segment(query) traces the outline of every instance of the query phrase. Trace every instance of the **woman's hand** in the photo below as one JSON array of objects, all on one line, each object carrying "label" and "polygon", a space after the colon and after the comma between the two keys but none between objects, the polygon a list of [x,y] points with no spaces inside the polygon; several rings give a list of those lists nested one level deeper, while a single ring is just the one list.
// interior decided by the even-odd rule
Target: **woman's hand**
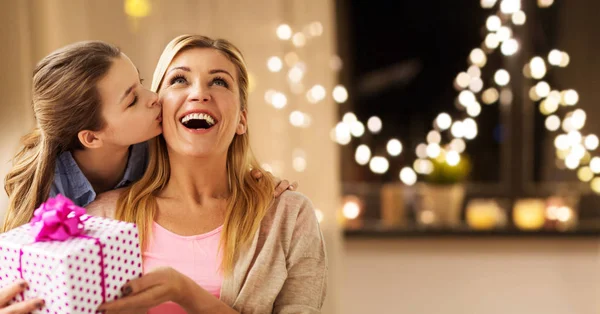
[{"label": "woman's hand", "polygon": [[7,305],[15,296],[24,291],[27,287],[27,283],[23,280],[19,280],[11,285],[0,289],[0,314],[23,314],[31,312],[36,309],[41,308],[44,304],[44,300],[37,298],[24,301]]},{"label": "woman's hand", "polygon": [[103,304],[97,310],[108,313],[146,313],[149,309],[169,301],[176,303],[182,307],[187,313],[238,313],[203,289],[189,278],[170,267],[160,267],[153,270],[141,277],[133,280],[123,286],[122,291],[124,295],[121,299]]},{"label": "woman's hand", "polygon": [[183,285],[184,285],[183,275],[169,267],[159,267],[149,272],[141,277],[130,281],[121,288],[123,295],[120,299],[102,304],[97,311],[105,311],[109,313],[123,312],[124,313],[145,313],[149,309],[159,305],[165,302],[171,301],[180,304],[184,291]]},{"label": "woman's hand", "polygon": [[[275,189],[274,192],[274,197],[279,197],[283,192],[287,190],[291,190],[292,191],[297,190],[298,186],[298,183],[296,182],[291,183],[287,180],[279,180],[281,179],[275,177],[274,179],[277,184]],[[254,168],[251,172],[252,177],[258,180],[263,177],[263,173],[259,170]]]}]

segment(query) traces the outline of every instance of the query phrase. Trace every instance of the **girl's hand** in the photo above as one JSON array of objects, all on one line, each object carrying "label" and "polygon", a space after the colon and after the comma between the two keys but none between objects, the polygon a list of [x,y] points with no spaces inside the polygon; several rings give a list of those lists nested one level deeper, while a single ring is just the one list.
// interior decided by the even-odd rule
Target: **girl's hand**
[{"label": "girl's hand", "polygon": [[12,284],[6,287],[0,289],[0,314],[23,314],[31,312],[44,306],[44,300],[37,298],[24,301],[7,305],[12,299],[27,288],[27,283],[23,280],[18,280]]}]

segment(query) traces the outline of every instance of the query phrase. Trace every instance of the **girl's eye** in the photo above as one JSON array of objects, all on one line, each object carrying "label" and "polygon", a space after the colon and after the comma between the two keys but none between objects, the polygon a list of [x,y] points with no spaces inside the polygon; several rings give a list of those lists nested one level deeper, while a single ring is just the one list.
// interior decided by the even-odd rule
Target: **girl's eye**
[{"label": "girl's eye", "polygon": [[133,106],[137,103],[138,97],[139,96],[135,95],[133,100],[132,103],[129,104],[128,107],[132,107]]}]

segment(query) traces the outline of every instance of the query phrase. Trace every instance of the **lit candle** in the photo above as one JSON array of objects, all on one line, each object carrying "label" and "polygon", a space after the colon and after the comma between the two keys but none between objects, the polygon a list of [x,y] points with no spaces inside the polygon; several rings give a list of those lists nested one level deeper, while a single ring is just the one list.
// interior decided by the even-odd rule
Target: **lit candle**
[{"label": "lit candle", "polygon": [[516,226],[521,229],[526,230],[535,230],[539,229],[544,226],[545,220],[545,214],[546,210],[545,201],[540,199],[521,199],[516,202],[513,209],[513,219]]},{"label": "lit candle", "polygon": [[472,229],[481,230],[485,230],[492,229],[498,226],[502,219],[502,209],[498,205],[496,201],[492,200],[474,200],[470,201],[466,210],[466,219],[468,224]]}]

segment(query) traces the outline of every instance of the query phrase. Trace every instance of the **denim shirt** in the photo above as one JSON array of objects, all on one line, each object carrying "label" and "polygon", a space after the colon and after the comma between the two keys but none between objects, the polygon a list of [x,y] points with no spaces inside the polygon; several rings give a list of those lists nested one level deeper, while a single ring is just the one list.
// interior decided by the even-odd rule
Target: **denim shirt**
[{"label": "denim shirt", "polygon": [[[56,159],[55,173],[54,180],[50,192],[50,197],[55,197],[58,193],[70,199],[78,206],[84,207],[96,199],[96,193],[91,184],[82,172],[70,152],[64,152]],[[148,142],[131,145],[131,149],[123,177],[114,189],[120,188],[128,185],[140,179],[144,174],[148,161]]]}]

